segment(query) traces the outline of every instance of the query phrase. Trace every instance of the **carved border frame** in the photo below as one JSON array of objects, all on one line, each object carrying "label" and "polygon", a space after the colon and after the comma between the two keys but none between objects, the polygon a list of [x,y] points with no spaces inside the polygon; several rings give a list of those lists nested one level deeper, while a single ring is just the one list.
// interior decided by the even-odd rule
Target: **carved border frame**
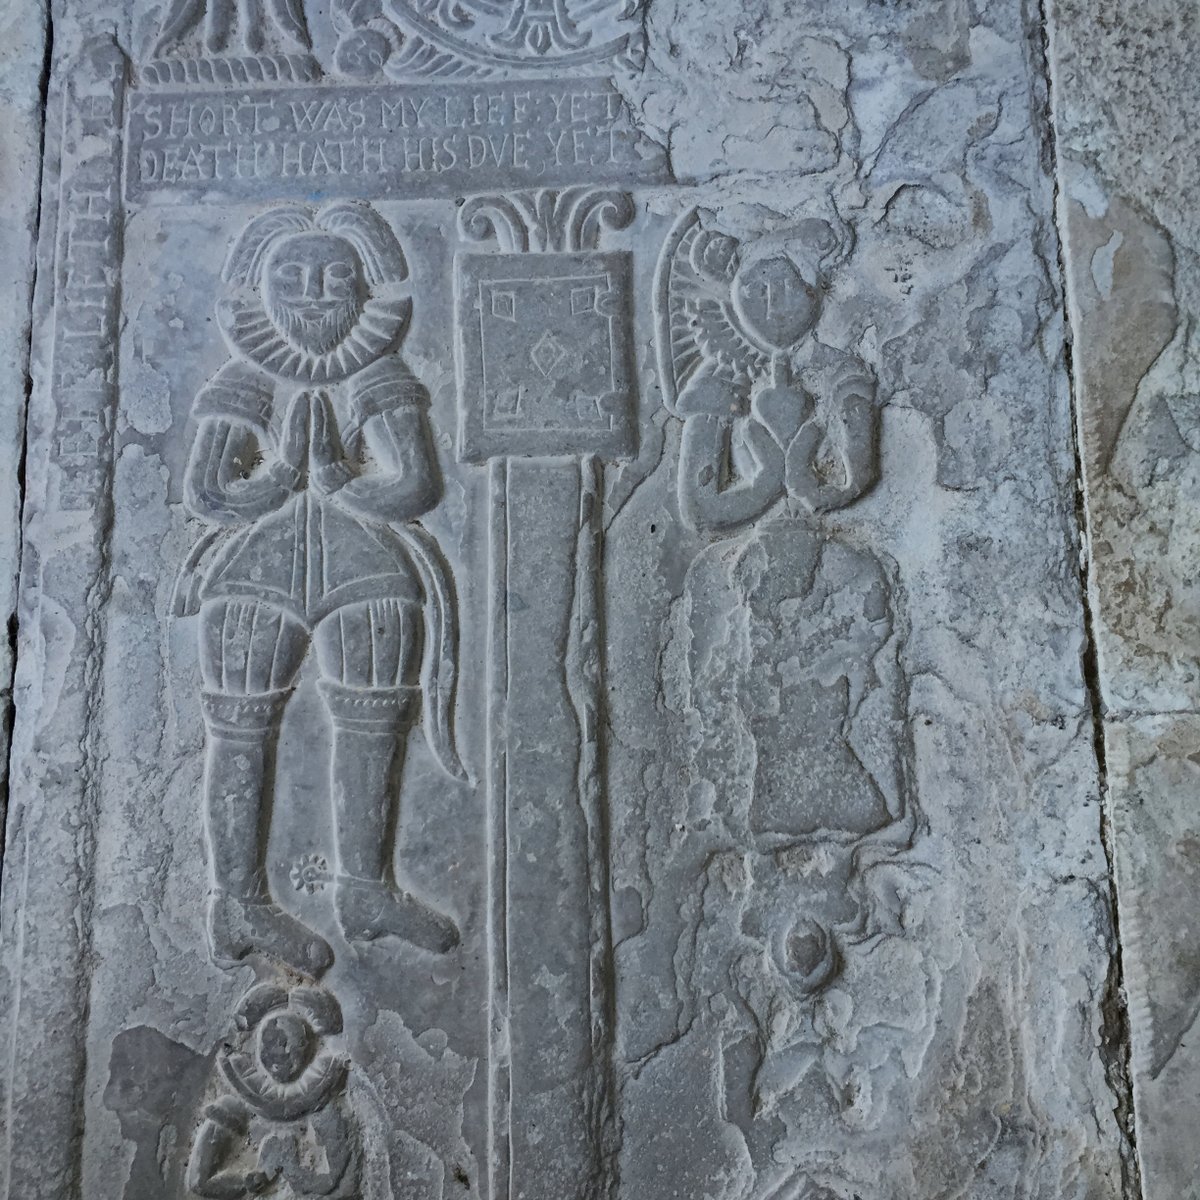
[{"label": "carved border frame", "polygon": [[[98,715],[102,690],[105,607],[111,587],[113,440],[117,395],[121,254],[124,219],[121,196],[123,110],[129,79],[128,62],[111,37],[99,36],[55,64],[57,107],[48,112],[32,357],[33,389],[29,406],[27,480],[18,612],[33,651],[18,663],[7,850],[0,915],[5,945],[5,1048],[2,1077],[6,1129],[0,1195],[25,1200],[63,1200],[80,1195],[90,978],[92,887],[99,777]],[[52,652],[63,664],[61,681],[50,693],[40,661]]]}]

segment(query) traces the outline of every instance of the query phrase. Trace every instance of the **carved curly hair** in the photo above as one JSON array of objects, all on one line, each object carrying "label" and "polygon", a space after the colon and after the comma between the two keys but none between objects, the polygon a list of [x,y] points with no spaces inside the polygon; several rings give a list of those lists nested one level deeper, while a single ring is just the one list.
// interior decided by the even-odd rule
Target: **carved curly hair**
[{"label": "carved curly hair", "polygon": [[301,205],[285,205],[270,209],[252,219],[231,246],[222,274],[223,281],[238,287],[258,288],[261,284],[264,265],[272,249],[283,239],[299,233],[322,232],[341,238],[354,249],[361,262],[365,279],[373,287],[399,283],[408,278],[408,267],[401,245],[387,222],[370,205],[354,202],[336,202],[317,210]]}]

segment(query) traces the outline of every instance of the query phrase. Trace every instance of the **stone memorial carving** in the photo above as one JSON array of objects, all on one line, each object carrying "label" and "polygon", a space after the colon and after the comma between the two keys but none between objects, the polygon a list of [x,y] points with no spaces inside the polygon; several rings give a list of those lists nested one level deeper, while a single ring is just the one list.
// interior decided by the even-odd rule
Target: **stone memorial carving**
[{"label": "stone memorial carving", "polygon": [[[341,1033],[341,1016],[333,996],[314,988],[287,989],[266,983],[245,994],[233,1018],[243,1046],[223,1045],[217,1059],[222,1094],[206,1107],[190,1155],[186,1186],[197,1195],[207,1197],[253,1196],[270,1193],[283,1180],[294,1195],[361,1195],[360,1135],[339,1108],[347,1070],[346,1060],[320,1043],[326,1035]],[[248,1147],[253,1165],[245,1170],[240,1161]]]},{"label": "stone memorial carving", "polygon": [[273,757],[281,718],[305,653],[312,644],[321,668],[320,690],[335,731],[330,765],[338,860],[336,892],[340,925],[350,941],[393,935],[442,952],[458,940],[454,922],[401,889],[391,875],[396,789],[409,730],[422,711],[431,743],[448,774],[462,776],[451,727],[456,667],[456,615],[452,581],[433,542],[410,522],[437,502],[440,485],[426,421],[427,393],[396,352],[410,315],[406,260],[392,230],[368,207],[337,203],[315,213],[294,206],[271,209],[252,220],[231,248],[222,277],[235,290],[217,309],[233,356],[199,392],[193,411],[198,424],[183,486],[190,511],[214,527],[185,563],[176,609],[183,616],[199,610],[203,705],[208,736],[205,799],[213,890],[208,929],[214,958],[226,964],[258,951],[315,976],[329,967],[330,947],[283,912],[270,896],[265,870]]},{"label": "stone memorial carving", "polygon": [[14,723],[0,921],[4,1044],[0,1196],[17,1200],[354,1197],[363,1200],[1123,1200],[1136,1194],[1119,1026],[1122,1004],[1089,684],[1049,139],[1043,15],[1023,5],[753,3],[696,7],[673,0],[180,0],[63,3],[55,10],[26,427]]},{"label": "stone memorial carving", "polygon": [[460,211],[460,225],[471,238],[495,235],[505,252],[458,257],[463,384],[459,449],[465,459],[478,461],[499,453],[542,456],[576,451],[628,458],[636,442],[632,408],[634,400],[629,354],[631,285],[628,253],[596,250],[603,227],[625,227],[633,218],[633,203],[627,194],[580,190],[474,197]]},{"label": "stone memorial carving", "polygon": [[546,74],[582,69],[601,70],[611,62],[635,60],[642,45],[637,4],[626,0],[602,0],[586,3],[556,0],[390,0],[383,4],[361,0],[340,0],[333,6],[333,20],[339,36],[334,59],[339,69],[351,77],[369,78],[384,73],[395,78],[466,74],[489,77],[513,68]]},{"label": "stone memorial carving", "polygon": [[[821,530],[821,514],[857,501],[877,479],[879,407],[875,381],[863,361],[819,342],[814,334],[829,281],[822,268],[848,252],[829,223],[814,218],[747,244],[710,228],[694,210],[678,221],[662,254],[656,288],[663,395],[683,420],[677,484],[679,511],[688,525],[719,536],[696,556],[685,574],[684,601],[690,616],[668,651],[679,656],[691,733],[687,788],[708,795],[724,836],[704,867],[704,877],[728,915],[694,912],[687,933],[695,994],[729,996],[715,1039],[726,1056],[735,1045],[753,1045],[748,1101],[757,1115],[771,1114],[802,1086],[808,1106],[818,1098],[820,1077],[841,1102],[843,1122],[871,1126],[885,1097],[872,1083],[889,1057],[927,1042],[937,1011],[926,1002],[936,971],[900,939],[921,931],[914,907],[935,884],[927,865],[910,853],[917,824],[894,605],[900,589],[879,558]],[[891,1001],[907,992],[905,1021],[884,1020],[872,992],[886,974]]]},{"label": "stone memorial carving", "polygon": [[311,40],[303,7],[295,0],[268,0],[264,6],[252,0],[171,0],[164,12],[151,51],[153,57],[145,66],[145,81],[162,84],[192,82],[245,83],[263,80],[315,78],[320,69],[309,53]]},{"label": "stone memorial carving", "polygon": [[[489,461],[489,882],[490,960],[493,984],[489,1093],[493,1147],[491,1195],[593,1194],[606,1188],[613,1149],[611,946],[607,893],[608,818],[603,770],[602,539],[599,507],[605,462],[631,457],[635,447],[633,374],[630,362],[630,255],[597,249],[604,230],[624,230],[635,216],[628,194],[578,188],[471,197],[459,210],[459,229],[472,240],[496,239],[502,253],[461,254],[456,264],[460,391],[459,454],[468,461]],[[554,937],[536,934],[546,905],[556,908],[562,927]],[[546,1162],[539,1145],[551,1130],[559,1149],[554,1163]],[[511,600],[536,587],[540,599],[532,610]],[[558,744],[552,756],[537,748],[547,738]]]}]

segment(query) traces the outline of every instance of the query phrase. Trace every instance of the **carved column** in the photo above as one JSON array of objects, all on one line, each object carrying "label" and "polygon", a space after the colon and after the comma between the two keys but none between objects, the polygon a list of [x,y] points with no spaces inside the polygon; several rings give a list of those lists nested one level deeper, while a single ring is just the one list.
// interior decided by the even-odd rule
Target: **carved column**
[{"label": "carved column", "polygon": [[602,226],[621,229],[632,219],[632,203],[624,194],[570,190],[478,198],[463,208],[460,223],[468,238],[496,238],[502,253],[461,253],[457,265],[461,458],[489,464],[490,540],[488,730],[490,1024],[489,1028],[490,1194],[493,1200],[557,1200],[603,1196],[610,1182],[612,979],[608,899],[607,818],[603,784],[600,494],[604,459],[626,458],[635,448],[633,376],[629,364],[629,254],[596,250]]}]

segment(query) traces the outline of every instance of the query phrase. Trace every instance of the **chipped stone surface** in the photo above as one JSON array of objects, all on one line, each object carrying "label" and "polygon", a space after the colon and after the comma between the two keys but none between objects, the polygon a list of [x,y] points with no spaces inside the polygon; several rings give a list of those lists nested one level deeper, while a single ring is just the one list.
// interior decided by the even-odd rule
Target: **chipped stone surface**
[{"label": "chipped stone surface", "polygon": [[1200,139],[1194,130],[1200,95],[1191,63],[1200,44],[1200,23],[1194,8],[1163,3],[1136,6],[1099,0],[1056,0],[1051,16],[1060,195],[1091,560],[1091,579],[1126,990],[1129,997],[1132,1075],[1144,1196],[1153,1200],[1193,1195],[1200,1154],[1190,1133],[1200,1090],[1200,1052],[1193,1031],[1200,995],[1194,915],[1197,901],[1196,715],[1200,710],[1200,667],[1195,569],[1198,431],[1196,314],[1200,293],[1200,265],[1192,182],[1200,169]]},{"label": "chipped stone surface", "polygon": [[1114,940],[1089,695],[1043,45],[1039,18],[1020,2],[882,4],[379,0],[64,4],[56,12],[31,403],[13,784],[4,886],[6,1174],[10,1200],[338,1195],[376,1199],[1105,1200],[1123,1195],[1120,1097],[1107,1037]]}]

